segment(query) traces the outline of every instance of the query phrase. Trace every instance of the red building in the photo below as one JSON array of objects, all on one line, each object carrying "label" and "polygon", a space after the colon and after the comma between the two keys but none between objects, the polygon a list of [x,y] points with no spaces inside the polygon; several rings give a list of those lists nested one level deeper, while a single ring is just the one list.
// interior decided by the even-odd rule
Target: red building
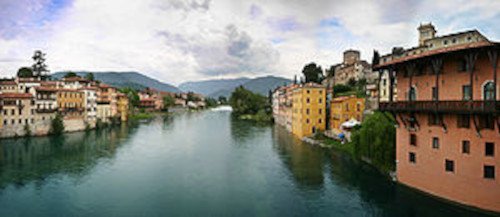
[{"label": "red building", "polygon": [[500,109],[497,74],[498,74],[500,44],[490,41],[476,30],[437,37],[434,27],[429,24],[420,26],[420,42],[418,47],[408,49],[394,48],[392,54],[382,56],[379,64],[374,67],[381,73],[388,71],[392,81],[397,80],[397,99],[391,95],[389,102],[380,102],[380,110],[392,113],[397,120],[396,157],[397,178],[400,183],[443,198],[470,206],[500,213]]}]

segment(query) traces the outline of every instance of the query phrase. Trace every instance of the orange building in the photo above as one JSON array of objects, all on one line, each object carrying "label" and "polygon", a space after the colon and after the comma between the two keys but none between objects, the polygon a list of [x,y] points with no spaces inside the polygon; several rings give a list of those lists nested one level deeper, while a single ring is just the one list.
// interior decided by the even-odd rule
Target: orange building
[{"label": "orange building", "polygon": [[84,96],[83,92],[77,90],[69,89],[58,89],[57,96],[57,105],[59,111],[63,116],[65,119],[78,118],[83,118],[84,112]]},{"label": "orange building", "polygon": [[381,57],[380,64],[374,67],[380,71],[388,70],[392,79],[397,80],[397,99],[391,94],[388,102],[380,102],[380,110],[394,113],[398,125],[396,142],[397,178],[400,183],[446,199],[482,209],[500,212],[500,110],[497,75],[498,71],[500,44],[489,41],[476,30],[436,37],[433,25],[424,25],[419,28],[421,37],[419,47],[399,51]]},{"label": "orange building", "polygon": [[331,105],[330,112],[330,128],[334,131],[340,132],[341,125],[345,122],[355,118],[358,122],[362,122],[363,114],[365,107],[365,98],[359,98],[355,96],[343,96],[335,98],[331,101],[330,107]]}]

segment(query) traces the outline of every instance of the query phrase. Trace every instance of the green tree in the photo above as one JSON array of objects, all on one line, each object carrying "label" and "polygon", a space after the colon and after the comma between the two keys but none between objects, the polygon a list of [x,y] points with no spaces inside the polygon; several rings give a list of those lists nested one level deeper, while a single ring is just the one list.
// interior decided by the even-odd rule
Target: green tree
[{"label": "green tree", "polygon": [[131,108],[139,106],[140,98],[138,94],[137,90],[134,89],[129,87],[125,87],[127,88],[122,88],[119,90],[120,92],[125,94],[129,100],[130,105],[133,105],[129,107]]},{"label": "green tree", "polygon": [[219,96],[218,100],[220,104],[224,104],[222,105],[227,104],[227,98],[223,96]]},{"label": "green tree", "polygon": [[354,90],[349,86],[341,84],[336,84],[338,85],[334,85],[333,89],[333,93],[336,94],[348,92]]},{"label": "green tree", "polygon": [[380,55],[378,51],[376,50],[375,49],[373,53],[372,64],[373,66],[378,65],[380,61]]},{"label": "green tree", "polygon": [[78,75],[76,73],[72,72],[68,72],[64,75],[64,79],[65,78],[77,77]]},{"label": "green tree", "polygon": [[33,73],[34,76],[42,77],[43,78],[48,77],[46,74],[49,72],[48,67],[45,63],[46,59],[45,56],[47,55],[40,50],[36,50],[32,58],[35,63],[32,65]]},{"label": "green tree", "polygon": [[214,107],[218,105],[217,100],[216,100],[213,98],[206,98],[205,100],[206,106],[207,108]]},{"label": "green tree", "polygon": [[377,166],[387,170],[392,170],[395,166],[395,156],[396,130],[394,126],[395,120],[390,114],[379,112],[375,112],[375,113],[366,117],[359,129],[354,131],[352,135],[352,141],[355,147],[355,155],[359,157],[365,157],[370,159]]},{"label": "green tree", "polygon": [[347,85],[351,87],[355,87],[357,83],[355,79],[354,78],[350,78],[347,83]]},{"label": "green tree", "polygon": [[201,99],[192,92],[188,92],[187,97],[187,101],[197,102],[201,100]]},{"label": "green tree", "polygon": [[95,80],[94,74],[90,72],[86,74],[85,77],[86,80],[93,81]]},{"label": "green tree", "polygon": [[323,79],[323,71],[321,67],[322,66],[317,66],[316,63],[312,62],[314,63],[310,63],[305,66],[304,67],[302,71],[305,77],[305,82],[311,82],[320,83]]},{"label": "green tree", "polygon": [[229,102],[233,109],[233,113],[237,115],[253,115],[257,114],[260,110],[267,111],[266,107],[270,106],[268,102],[267,97],[252,92],[246,89],[242,86],[236,88],[231,95]]},{"label": "green tree", "polygon": [[27,67],[22,67],[18,70],[17,75],[19,77],[24,78],[29,77],[33,77],[33,70],[31,68]]},{"label": "green tree", "polygon": [[24,126],[25,136],[31,136],[32,134],[31,128],[30,127],[28,123],[27,122]]},{"label": "green tree", "polygon": [[164,108],[168,108],[174,106],[175,104],[175,100],[172,96],[168,95],[167,95],[163,97],[163,100]]},{"label": "green tree", "polygon": [[63,118],[61,114],[59,113],[58,112],[53,120],[52,118],[51,125],[50,134],[55,135],[61,135],[64,131],[65,128],[64,127]]}]

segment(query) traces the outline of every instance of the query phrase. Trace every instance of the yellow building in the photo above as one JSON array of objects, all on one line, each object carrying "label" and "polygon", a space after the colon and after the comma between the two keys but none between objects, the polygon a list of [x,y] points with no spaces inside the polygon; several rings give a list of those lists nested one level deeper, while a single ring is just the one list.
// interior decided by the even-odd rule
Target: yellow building
[{"label": "yellow building", "polygon": [[295,88],[292,93],[292,133],[300,138],[311,136],[317,132],[325,130],[326,114],[326,88],[320,85],[312,83],[307,83]]},{"label": "yellow building", "polygon": [[121,121],[126,121],[128,120],[129,102],[129,101],[126,95],[122,93],[118,93],[117,96],[117,104],[118,116],[120,117]]},{"label": "yellow building", "polygon": [[345,96],[341,97],[334,98],[331,102],[330,114],[330,128],[334,131],[339,131],[341,124],[352,119],[355,119],[360,122],[362,121],[363,114],[365,107],[365,98],[358,98],[355,96]]},{"label": "yellow building", "polygon": [[69,89],[58,89],[57,96],[57,101],[58,109],[65,119],[76,118],[83,118],[84,112],[84,96],[83,92],[77,90]]}]

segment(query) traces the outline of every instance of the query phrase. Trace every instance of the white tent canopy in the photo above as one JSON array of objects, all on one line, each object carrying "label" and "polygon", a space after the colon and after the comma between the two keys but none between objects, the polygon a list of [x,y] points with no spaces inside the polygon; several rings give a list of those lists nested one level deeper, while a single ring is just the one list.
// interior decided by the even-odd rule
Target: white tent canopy
[{"label": "white tent canopy", "polygon": [[360,122],[353,118],[349,119],[351,120],[345,122],[341,124],[341,127],[346,128],[353,128],[353,127],[361,124]]}]

